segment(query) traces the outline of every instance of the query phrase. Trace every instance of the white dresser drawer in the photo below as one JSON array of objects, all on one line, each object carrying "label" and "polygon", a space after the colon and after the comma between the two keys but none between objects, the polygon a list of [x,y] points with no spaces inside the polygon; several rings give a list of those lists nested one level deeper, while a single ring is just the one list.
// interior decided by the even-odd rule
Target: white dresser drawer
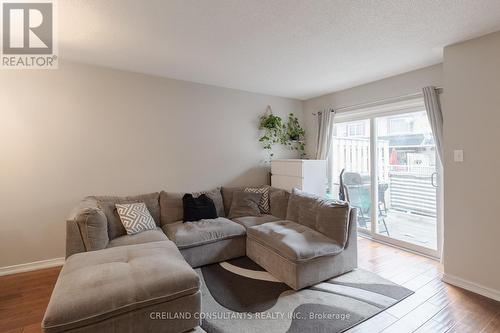
[{"label": "white dresser drawer", "polygon": [[323,197],[325,194],[327,179],[327,166],[325,160],[319,160],[281,159],[271,161],[271,174],[272,172],[271,182],[272,186],[289,191],[296,187],[308,193],[315,194]]},{"label": "white dresser drawer", "polygon": [[282,175],[274,175],[274,173],[271,177],[271,182],[273,187],[290,191],[294,188],[302,189],[303,185],[303,179],[299,177],[286,176]]}]

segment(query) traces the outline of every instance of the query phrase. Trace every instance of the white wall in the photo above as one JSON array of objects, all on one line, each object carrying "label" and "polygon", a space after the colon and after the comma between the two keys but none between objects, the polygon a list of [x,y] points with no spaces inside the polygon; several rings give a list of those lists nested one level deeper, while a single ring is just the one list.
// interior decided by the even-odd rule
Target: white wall
[{"label": "white wall", "polygon": [[[446,93],[443,102],[445,159],[444,157],[445,179],[444,271],[449,278],[457,278],[492,290],[500,298],[500,175],[500,32],[444,48],[444,81]],[[453,149],[464,149],[464,163],[453,163]]]},{"label": "white wall", "polygon": [[442,76],[442,63],[432,66],[413,71],[385,79],[341,91],[310,99],[304,102],[304,119],[305,123],[307,144],[306,149],[309,156],[314,156],[316,149],[315,145],[317,138],[317,119],[311,114],[323,109],[331,107],[338,108],[376,101],[382,99],[402,96],[419,92],[425,86],[433,85],[436,86],[442,86],[443,81]]},{"label": "white wall", "polygon": [[[301,117],[302,101],[256,94],[72,63],[62,63],[59,70],[19,71],[0,71],[0,267],[64,256],[65,218],[72,207],[84,196],[94,194],[135,194],[158,190],[183,191],[209,189],[218,185],[237,184],[262,184],[268,181],[266,155],[258,142],[258,118],[270,103],[275,113],[285,116],[291,111]],[[296,153],[283,151],[277,157],[297,157]]]}]

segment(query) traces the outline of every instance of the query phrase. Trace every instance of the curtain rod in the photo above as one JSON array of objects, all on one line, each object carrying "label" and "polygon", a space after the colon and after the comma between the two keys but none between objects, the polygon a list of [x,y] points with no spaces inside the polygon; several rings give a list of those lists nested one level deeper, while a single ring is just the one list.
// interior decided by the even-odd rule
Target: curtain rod
[{"label": "curtain rod", "polygon": [[[361,103],[348,106],[346,106],[338,108],[332,108],[331,112],[335,111],[336,112],[349,109],[363,108],[364,107],[374,106],[384,102],[395,102],[404,99],[421,96],[424,93],[420,92],[409,94],[408,94],[400,96],[387,98],[382,99],[369,102]],[[435,87],[439,95],[443,92],[443,88],[441,87]],[[314,116],[317,113],[313,113]]]}]

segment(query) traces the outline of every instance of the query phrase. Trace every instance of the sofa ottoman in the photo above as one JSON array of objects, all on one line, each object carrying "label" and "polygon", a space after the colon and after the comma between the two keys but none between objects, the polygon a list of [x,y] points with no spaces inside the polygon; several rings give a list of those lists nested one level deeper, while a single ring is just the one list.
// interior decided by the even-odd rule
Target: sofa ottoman
[{"label": "sofa ottoman", "polygon": [[183,332],[197,327],[200,323],[194,313],[200,312],[201,297],[199,289],[200,283],[198,275],[186,262],[173,242],[169,240],[112,248],[76,254],[68,258],[58,278],[42,323],[42,330],[47,333],[58,332]]}]

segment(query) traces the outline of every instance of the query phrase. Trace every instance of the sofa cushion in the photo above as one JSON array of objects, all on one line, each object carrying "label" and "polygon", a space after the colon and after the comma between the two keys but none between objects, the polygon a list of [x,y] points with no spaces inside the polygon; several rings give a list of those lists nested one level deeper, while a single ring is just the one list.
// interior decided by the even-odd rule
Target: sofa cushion
[{"label": "sofa cushion", "polygon": [[235,222],[247,228],[265,223],[277,221],[282,219],[279,218],[271,215],[265,214],[258,216],[250,216],[240,217],[232,219]]},{"label": "sofa cushion", "polygon": [[296,222],[314,229],[316,228],[316,216],[317,208],[319,204],[323,199],[319,197],[299,190],[294,188],[290,196],[287,209],[287,215],[286,219]]},{"label": "sofa cushion", "polygon": [[160,191],[160,199],[161,223],[162,227],[167,224],[172,223],[179,221],[183,219],[183,203],[182,199],[185,193],[179,193]]},{"label": "sofa cushion", "polygon": [[102,210],[98,208],[97,203],[94,199],[86,198],[80,204],[77,211],[73,214],[73,220],[77,223],[83,242],[86,251],[91,251],[103,249],[107,247],[109,241],[107,220],[106,216]]},{"label": "sofa cushion", "polygon": [[239,191],[233,193],[233,199],[229,213],[228,217],[232,219],[235,218],[245,216],[260,216],[259,202],[262,194],[258,193]]},{"label": "sofa cushion", "polygon": [[344,248],[347,242],[348,237],[349,221],[350,208],[347,202],[328,200],[324,200],[317,206],[316,221],[316,230],[322,233],[333,240],[340,246]]},{"label": "sofa cushion", "polygon": [[163,228],[169,239],[176,243],[179,249],[183,249],[210,243],[216,242],[220,240],[228,239],[245,235],[245,228],[237,223],[222,217],[219,217],[215,219],[210,219],[193,222],[184,222],[180,221],[164,225]]},{"label": "sofa cushion", "polygon": [[225,216],[229,216],[229,213],[231,206],[234,192],[238,191],[242,191],[247,187],[223,187],[225,186],[221,187],[221,191],[225,213]]},{"label": "sofa cushion", "polygon": [[126,235],[118,237],[110,241],[108,245],[109,248],[113,247],[131,245],[153,242],[168,240],[167,236],[164,233],[161,228],[157,228],[153,230],[144,231],[140,233],[132,235]]},{"label": "sofa cushion", "polygon": [[287,212],[287,219],[309,227],[318,231],[330,238],[343,248],[347,241],[349,222],[349,216],[350,208],[348,202],[337,201],[326,199],[310,194],[304,192],[294,188],[290,197]]},{"label": "sofa cushion", "polygon": [[[167,224],[174,223],[183,219],[184,214],[183,205],[183,201],[182,199],[185,193],[168,192],[162,191],[159,198],[161,224],[162,226]],[[195,192],[192,193],[195,198],[202,194],[206,194],[209,198],[213,200],[217,211],[218,217],[224,217],[225,215],[222,197],[220,188],[209,191]]]},{"label": "sofa cushion", "polygon": [[120,236],[126,235],[127,233],[120,219],[116,209],[116,204],[120,204],[144,202],[149,212],[153,218],[157,226],[160,226],[160,216],[159,193],[155,191],[155,193],[146,194],[134,196],[116,197],[118,196],[97,196],[93,197],[97,200],[99,206],[103,211],[106,216],[108,224],[108,235],[110,240]]},{"label": "sofa cushion", "polygon": [[312,229],[298,223],[291,221],[285,220],[283,221],[271,222],[248,228],[247,233],[248,237],[257,242],[273,250],[282,256],[294,262],[305,261],[324,256],[340,254],[342,248],[324,235]]},{"label": "sofa cushion", "polygon": [[271,187],[269,192],[270,210],[270,214],[277,217],[281,219],[286,219],[289,198],[290,194],[288,191]]},{"label": "sofa cushion", "polygon": [[51,297],[42,325],[44,331],[58,332],[91,325],[105,319],[124,314],[149,306],[195,294],[199,291],[200,282],[197,274],[186,262],[173,242],[167,241],[162,241],[124,247],[118,247],[96,251],[76,254],[68,258],[59,276]]}]

